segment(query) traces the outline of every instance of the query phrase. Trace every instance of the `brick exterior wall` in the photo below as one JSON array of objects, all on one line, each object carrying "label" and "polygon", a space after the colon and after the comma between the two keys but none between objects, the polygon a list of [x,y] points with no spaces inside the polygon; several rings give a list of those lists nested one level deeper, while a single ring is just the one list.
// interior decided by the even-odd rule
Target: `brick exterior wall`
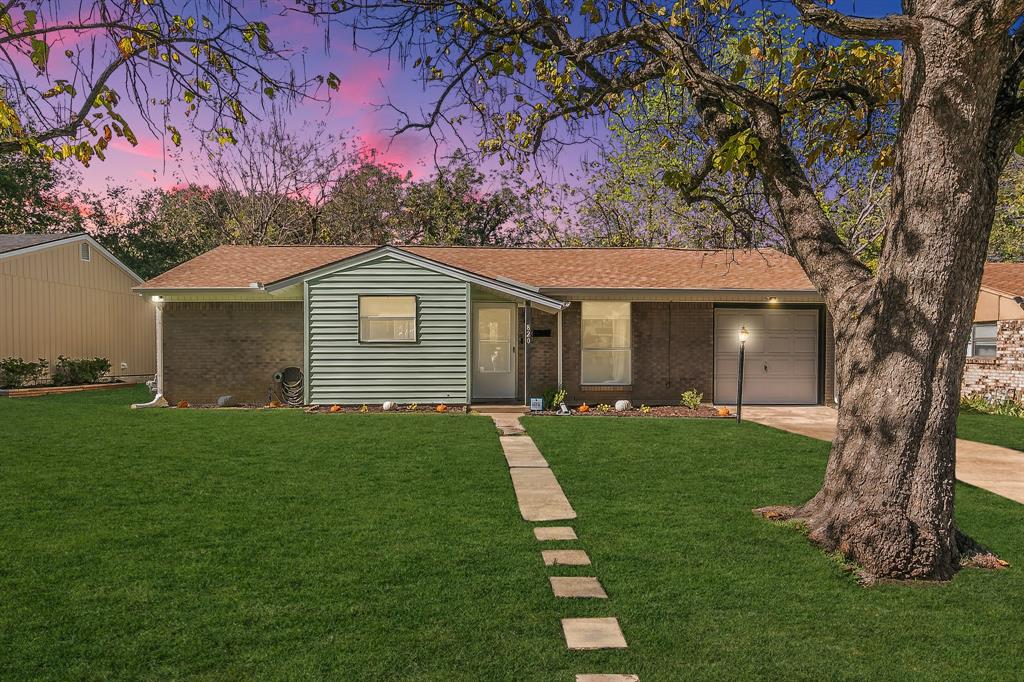
[{"label": "brick exterior wall", "polygon": [[1012,398],[1017,400],[1024,398],[1024,320],[1005,320],[997,322],[996,358],[967,358],[961,389],[963,395],[981,394],[992,399]]},{"label": "brick exterior wall", "polygon": [[632,380],[631,386],[583,386],[580,380],[580,363],[581,303],[575,301],[563,313],[563,332],[565,339],[563,354],[563,381],[570,403],[611,403],[619,399],[628,399],[635,405],[677,404],[681,393],[692,387],[703,393],[710,402],[713,390],[713,337],[714,309],[711,303],[657,302],[633,302],[631,310]]},{"label": "brick exterior wall", "polygon": [[275,372],[289,366],[303,367],[303,309],[302,302],[165,303],[164,308],[164,394],[171,404],[184,400],[197,405],[215,403],[220,395],[231,395],[240,403],[264,403]]},{"label": "brick exterior wall", "polygon": [[[550,336],[535,336],[529,348],[529,367],[530,379],[527,389],[531,397],[538,397],[550,389],[557,389],[557,369],[558,339],[557,316],[532,308],[531,313],[533,330],[550,330]],[[522,354],[517,359],[517,400],[523,400],[523,369]],[[525,349],[523,338],[525,310],[520,307],[518,316],[519,349]]]}]

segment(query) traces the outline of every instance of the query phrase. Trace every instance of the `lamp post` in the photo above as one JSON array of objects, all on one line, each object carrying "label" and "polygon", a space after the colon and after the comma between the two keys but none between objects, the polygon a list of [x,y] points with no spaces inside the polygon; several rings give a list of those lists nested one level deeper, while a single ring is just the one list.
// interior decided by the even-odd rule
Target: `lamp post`
[{"label": "lamp post", "polygon": [[737,390],[736,419],[737,423],[741,423],[743,381],[745,344],[749,336],[749,332],[745,326],[741,326],[739,333],[740,348],[738,362],[738,381]]}]

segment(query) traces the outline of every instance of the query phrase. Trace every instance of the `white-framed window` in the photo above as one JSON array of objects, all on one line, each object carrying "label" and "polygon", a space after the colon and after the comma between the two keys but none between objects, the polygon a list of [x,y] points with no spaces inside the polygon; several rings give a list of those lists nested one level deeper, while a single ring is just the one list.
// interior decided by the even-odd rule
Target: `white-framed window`
[{"label": "white-framed window", "polygon": [[627,385],[631,383],[631,302],[609,301],[583,301],[581,316],[581,383],[589,385]]},{"label": "white-framed window", "polygon": [[967,353],[969,357],[989,357],[994,358],[996,355],[997,341],[997,323],[993,322],[983,322],[973,324],[972,331]]},{"label": "white-framed window", "polygon": [[416,320],[417,302],[416,296],[359,296],[359,341],[364,342],[416,342],[417,338]]},{"label": "white-framed window", "polygon": [[91,251],[90,244],[86,242],[80,242],[80,259],[83,261],[91,261]]}]

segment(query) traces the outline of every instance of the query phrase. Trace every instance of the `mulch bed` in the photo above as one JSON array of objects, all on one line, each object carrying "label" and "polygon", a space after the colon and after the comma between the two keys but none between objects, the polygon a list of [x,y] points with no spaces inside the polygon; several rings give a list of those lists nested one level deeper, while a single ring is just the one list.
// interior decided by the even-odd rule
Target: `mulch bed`
[{"label": "mulch bed", "polygon": [[20,388],[0,389],[0,396],[5,396],[13,398],[37,397],[47,395],[122,388],[131,387],[137,385],[114,379],[104,382],[89,384],[60,386],[52,385],[43,385],[29,386]]},{"label": "mulch bed", "polygon": [[[613,409],[606,412],[599,411],[594,405],[586,412],[581,412],[577,409],[570,409],[572,416],[647,417],[673,417],[696,418],[734,418],[734,413],[730,412],[728,416],[718,415],[717,408],[707,405],[702,405],[694,410],[684,406],[652,406],[646,413],[635,407],[627,411],[617,412]],[[530,414],[541,415],[558,416],[555,411],[531,412]]]}]

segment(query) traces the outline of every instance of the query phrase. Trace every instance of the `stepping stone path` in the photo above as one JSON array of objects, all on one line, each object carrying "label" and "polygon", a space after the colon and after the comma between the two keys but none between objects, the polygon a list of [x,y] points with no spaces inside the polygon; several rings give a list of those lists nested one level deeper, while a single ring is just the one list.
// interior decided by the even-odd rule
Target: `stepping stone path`
[{"label": "stepping stone path", "polygon": [[578,566],[591,564],[590,558],[584,550],[572,549],[567,549],[563,550],[546,550],[542,551],[542,556],[545,566],[563,565]]},{"label": "stepping stone path", "polygon": [[[576,519],[576,513],[543,456],[519,422],[519,415],[506,413],[483,413],[494,421],[497,427],[521,514],[524,520],[538,522]],[[561,620],[566,646],[571,650],[624,649],[628,646],[617,619],[613,617],[599,618],[566,618]],[[590,576],[549,576],[552,593],[557,598],[609,599],[598,578]],[[583,549],[555,549],[540,551],[545,566],[583,566],[592,564],[589,557]],[[572,526],[538,526],[533,529],[535,538],[542,542],[579,540]],[[575,682],[639,682],[638,676],[629,674],[577,674]]]},{"label": "stepping stone path", "polygon": [[588,598],[607,599],[607,594],[596,577],[562,577],[550,576],[549,580],[555,597],[566,598]]},{"label": "stepping stone path", "polygon": [[535,538],[540,541],[570,541],[578,539],[574,529],[570,527],[536,527],[534,531]]},{"label": "stepping stone path", "polygon": [[616,618],[566,618],[561,620],[567,646],[571,650],[589,650],[615,648],[627,648],[626,641]]}]

